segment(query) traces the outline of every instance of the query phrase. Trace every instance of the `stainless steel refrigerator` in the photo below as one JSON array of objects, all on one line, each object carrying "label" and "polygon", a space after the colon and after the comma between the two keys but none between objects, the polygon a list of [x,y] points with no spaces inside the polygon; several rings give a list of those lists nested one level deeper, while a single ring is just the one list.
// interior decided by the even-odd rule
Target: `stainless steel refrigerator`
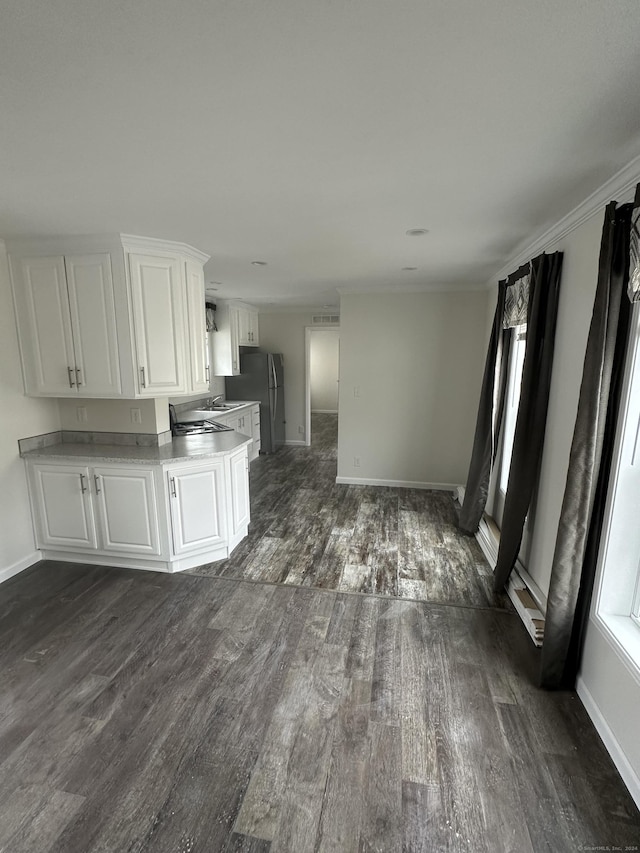
[{"label": "stainless steel refrigerator", "polygon": [[257,400],[260,404],[261,430],[261,452],[274,453],[285,443],[284,391],[283,384],[283,358],[281,354],[254,351],[240,354],[240,375],[225,378],[226,397],[230,400]]}]

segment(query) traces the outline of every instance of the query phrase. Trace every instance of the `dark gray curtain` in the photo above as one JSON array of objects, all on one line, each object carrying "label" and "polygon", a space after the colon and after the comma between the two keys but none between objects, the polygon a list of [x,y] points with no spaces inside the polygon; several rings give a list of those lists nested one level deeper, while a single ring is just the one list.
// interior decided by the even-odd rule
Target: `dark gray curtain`
[{"label": "dark gray curtain", "polygon": [[522,538],[524,525],[538,477],[544,439],[553,356],[562,262],[562,253],[540,255],[531,262],[531,275],[527,319],[527,337],[520,396],[507,489],[504,506],[499,550],[494,575],[494,590],[502,591],[515,564]]},{"label": "dark gray curtain", "polygon": [[498,286],[498,298],[485,366],[471,460],[465,490],[465,494],[459,517],[459,527],[462,532],[472,535],[477,531],[486,504],[491,471],[497,450],[498,435],[503,414],[510,340],[509,330],[503,329],[503,322],[507,281],[503,279]]},{"label": "dark gray curtain", "polygon": [[630,319],[631,306],[626,293],[629,274],[629,239],[632,205],[625,205],[617,209],[614,201],[606,207],[600,254],[597,288],[587,346],[566,484],[554,555],[546,615],[541,670],[541,686],[548,688],[572,688],[575,683],[592,594],[615,437]]}]

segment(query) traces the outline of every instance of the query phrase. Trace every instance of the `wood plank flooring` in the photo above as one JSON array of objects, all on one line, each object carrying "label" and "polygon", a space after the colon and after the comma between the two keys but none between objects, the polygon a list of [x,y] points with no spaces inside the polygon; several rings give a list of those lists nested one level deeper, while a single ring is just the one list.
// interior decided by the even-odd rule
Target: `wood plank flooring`
[{"label": "wood plank flooring", "polygon": [[[255,466],[253,552],[193,574],[168,575],[45,561],[0,586],[0,852],[7,853],[421,853],[444,851],[555,853],[606,846],[633,849],[640,838],[640,816],[575,693],[542,692],[534,686],[539,655],[512,609],[484,594],[471,561],[447,557],[456,567],[450,576],[433,571],[424,546],[440,531],[439,548],[457,550],[449,504],[401,490],[334,490],[328,473],[316,483],[311,474],[336,463],[329,429],[311,451],[292,448]],[[398,585],[404,573],[423,582],[435,601],[410,600]],[[345,566],[353,566],[368,594],[325,587],[344,583]],[[355,521],[364,516],[382,556],[379,560]],[[291,474],[293,500],[284,486],[288,468]],[[464,565],[474,581],[464,581]]]},{"label": "wood plank flooring", "polygon": [[336,485],[337,415],[314,414],[312,418],[312,444],[310,448],[286,447],[272,456],[262,456],[252,464],[250,485],[252,518],[248,536],[235,550],[229,559],[192,569],[193,574],[305,586],[471,606],[511,608],[508,597],[493,593],[491,571],[475,539],[459,534],[454,500],[448,492],[396,488]]},{"label": "wood plank flooring", "polygon": [[1,586],[0,850],[10,853],[170,853],[350,851],[575,851],[579,845],[633,845],[640,837],[640,817],[574,693],[545,694],[532,685],[537,656],[515,614],[497,609],[460,607],[245,581],[44,563]]}]

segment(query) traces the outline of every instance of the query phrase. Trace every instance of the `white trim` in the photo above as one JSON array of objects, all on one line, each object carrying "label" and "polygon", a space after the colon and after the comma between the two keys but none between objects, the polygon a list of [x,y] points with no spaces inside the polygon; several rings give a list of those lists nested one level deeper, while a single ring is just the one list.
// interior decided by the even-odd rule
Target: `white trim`
[{"label": "white trim", "polygon": [[311,442],[311,373],[310,369],[311,337],[313,327],[309,326],[305,326],[305,418],[305,441],[301,443],[305,446],[310,446]]},{"label": "white trim", "polygon": [[[481,521],[477,531],[475,537],[492,570],[495,569],[497,559],[499,542],[494,536],[490,527],[483,518]],[[516,561],[515,570],[526,587],[543,615],[546,615],[547,601],[547,597],[525,568],[519,557]]]},{"label": "white trim", "polygon": [[335,484],[358,485],[362,485],[409,488],[453,492],[457,489],[457,484],[430,483],[424,482],[393,480],[364,478],[336,477]]},{"label": "white trim", "polygon": [[631,161],[557,222],[532,240],[520,244],[504,265],[487,282],[488,287],[494,286],[496,281],[504,278],[523,263],[539,254],[577,228],[598,211],[604,208],[609,201],[616,197],[619,202],[631,201],[634,188],[640,180],[640,154]]},{"label": "white trim", "polygon": [[6,581],[12,577],[27,569],[36,563],[42,560],[42,553],[38,550],[34,550],[33,552],[10,566],[0,569],[0,584]]},{"label": "white trim", "polygon": [[312,409],[311,412],[317,414],[338,414],[338,410],[336,409],[331,409],[327,410],[323,409]]},{"label": "white trim", "polygon": [[640,779],[628,760],[619,742],[607,722],[581,676],[577,678],[576,691],[594,725],[628,790],[639,809],[640,807]]},{"label": "white trim", "polygon": [[640,630],[631,616],[618,615],[592,612],[591,619],[613,651],[627,669],[636,682],[640,687],[640,668],[638,664],[640,657]]},{"label": "white trim", "polygon": [[285,443],[286,446],[308,446],[306,441],[302,440],[286,440]]}]

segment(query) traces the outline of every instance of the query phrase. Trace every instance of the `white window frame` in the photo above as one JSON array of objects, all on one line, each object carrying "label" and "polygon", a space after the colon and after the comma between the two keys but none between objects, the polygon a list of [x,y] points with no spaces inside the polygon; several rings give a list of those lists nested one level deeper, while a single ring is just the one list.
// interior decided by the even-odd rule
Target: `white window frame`
[{"label": "white window frame", "polygon": [[[515,433],[515,426],[520,398],[526,342],[527,325],[523,324],[510,330],[513,337],[509,353],[507,385],[505,392],[505,407],[500,432],[498,449],[489,487],[489,499],[487,503],[487,512],[494,520],[498,528],[502,528],[502,519]],[[531,513],[528,514],[524,524],[522,541],[519,553],[519,563],[525,568],[528,561],[530,538],[530,523]]]},{"label": "white window frame", "polygon": [[619,654],[640,683],[640,526],[638,522],[640,515],[640,303],[636,303],[633,309],[618,423],[597,569],[592,619]]}]

